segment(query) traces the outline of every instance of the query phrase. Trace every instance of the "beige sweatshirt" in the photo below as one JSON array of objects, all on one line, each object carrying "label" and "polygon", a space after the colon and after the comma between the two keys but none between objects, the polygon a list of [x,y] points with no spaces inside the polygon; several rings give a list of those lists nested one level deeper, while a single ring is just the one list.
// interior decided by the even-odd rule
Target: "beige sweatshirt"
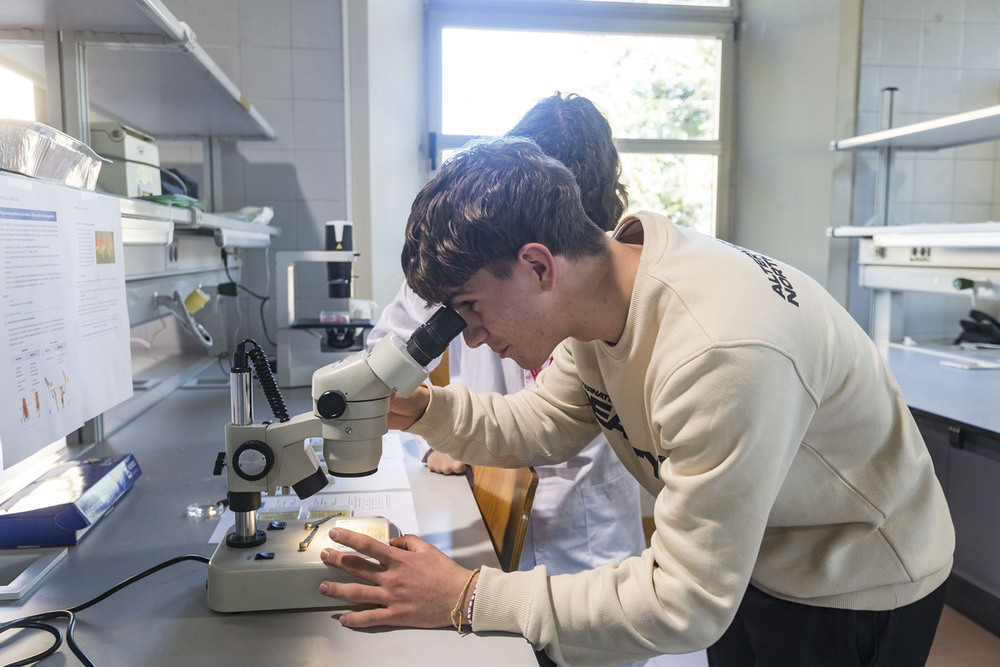
[{"label": "beige sweatshirt", "polygon": [[486,568],[479,578],[473,630],[520,633],[561,665],[618,665],[655,654],[688,652],[710,646],[728,627],[748,583],[780,598],[813,605],[872,610],[890,609],[918,600],[943,583],[951,569],[954,535],[947,506],[924,444],[899,389],[875,345],[843,308],[807,275],[761,255],[679,227],[654,214],[642,213],[623,220],[614,234],[619,241],[644,245],[624,334],[616,344],[568,340],[561,345],[550,368],[539,376],[539,387],[509,396],[474,394],[458,385],[434,389],[428,411],[412,429],[437,449],[467,462],[516,467],[566,459],[592,439],[598,423],[628,470],[655,496],[653,544],[641,556],[578,574],[547,577],[544,568],[512,573]]}]

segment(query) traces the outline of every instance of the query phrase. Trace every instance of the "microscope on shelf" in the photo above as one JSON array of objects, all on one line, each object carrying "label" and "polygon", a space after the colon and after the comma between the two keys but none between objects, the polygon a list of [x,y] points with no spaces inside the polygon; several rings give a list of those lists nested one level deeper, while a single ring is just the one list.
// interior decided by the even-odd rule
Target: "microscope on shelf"
[{"label": "microscope on shelf", "polygon": [[[256,510],[262,506],[261,493],[274,494],[279,487],[290,487],[304,500],[326,486],[328,479],[313,448],[305,439],[321,437],[327,471],[334,476],[358,477],[376,472],[382,451],[382,436],[387,432],[391,394],[410,395],[427,377],[426,364],[441,354],[466,323],[453,309],[442,307],[404,343],[391,333],[370,351],[363,351],[314,371],[312,378],[312,412],[289,417],[263,351],[251,340],[238,345],[230,378],[232,421],[226,427],[226,451],[217,462],[216,474],[226,467],[229,507],[235,514],[235,526],[211,557],[208,572],[208,604],[214,611],[229,612],[345,606],[349,603],[320,595],[318,586],[323,580],[362,582],[320,561],[322,548],[345,548],[330,540],[320,521],[291,520],[270,522],[263,530],[256,524]],[[251,365],[277,421],[253,423]],[[375,531],[386,543],[395,527],[384,519]]]}]

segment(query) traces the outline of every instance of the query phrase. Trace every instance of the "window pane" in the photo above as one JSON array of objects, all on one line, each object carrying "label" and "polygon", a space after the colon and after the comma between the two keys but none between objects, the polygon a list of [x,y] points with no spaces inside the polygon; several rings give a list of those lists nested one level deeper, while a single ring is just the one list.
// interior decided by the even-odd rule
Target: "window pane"
[{"label": "window pane", "polygon": [[31,81],[4,68],[0,67],[0,91],[4,91],[0,98],[0,118],[22,120],[35,120],[34,89]]},{"label": "window pane", "polygon": [[[623,168],[622,180],[627,185],[629,204],[626,212],[646,210],[665,214],[674,222],[709,235],[715,235],[718,157],[711,155],[696,155],[624,153],[620,155]],[[457,150],[442,151],[442,162],[456,154]]]},{"label": "window pane", "polygon": [[730,0],[596,0],[599,1],[606,1],[637,4],[681,5],[690,6],[717,7],[730,7]]},{"label": "window pane", "polygon": [[676,223],[709,235],[715,235],[718,158],[712,155],[690,154],[651,154],[629,153],[620,155],[623,168],[623,180],[627,185],[629,197],[628,212],[648,210],[665,214]]},{"label": "window pane", "polygon": [[464,135],[499,135],[510,129],[535,102],[558,91],[586,96],[605,112],[615,136],[640,139],[718,139],[721,42],[715,37],[633,35],[450,28],[442,30],[442,133]]}]

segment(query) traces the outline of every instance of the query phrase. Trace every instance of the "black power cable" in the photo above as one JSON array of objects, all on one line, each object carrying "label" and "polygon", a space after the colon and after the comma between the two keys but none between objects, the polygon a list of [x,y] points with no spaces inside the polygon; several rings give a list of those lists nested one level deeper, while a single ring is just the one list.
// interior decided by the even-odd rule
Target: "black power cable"
[{"label": "black power cable", "polygon": [[67,619],[66,642],[70,649],[83,665],[90,667],[95,665],[76,643],[75,636],[76,614],[102,601],[122,589],[148,576],[177,563],[189,560],[208,563],[210,558],[195,554],[188,554],[170,559],[126,579],[99,595],[79,605],[63,610],[54,610],[20,618],[0,625],[0,634],[14,629],[37,630],[47,632],[53,636],[55,640],[49,648],[42,652],[14,662],[8,663],[2,667],[20,667],[33,664],[55,653],[62,645],[62,636],[59,630],[48,622],[60,619]]},{"label": "black power cable", "polygon": [[258,294],[242,284],[235,281],[230,274],[228,263],[228,255],[226,249],[222,247],[221,256],[226,275],[230,282],[249,294],[254,297],[260,300],[260,317],[261,325],[265,338],[270,345],[277,347],[276,343],[271,337],[267,329],[264,312],[264,307],[271,297],[268,295],[262,295]]}]

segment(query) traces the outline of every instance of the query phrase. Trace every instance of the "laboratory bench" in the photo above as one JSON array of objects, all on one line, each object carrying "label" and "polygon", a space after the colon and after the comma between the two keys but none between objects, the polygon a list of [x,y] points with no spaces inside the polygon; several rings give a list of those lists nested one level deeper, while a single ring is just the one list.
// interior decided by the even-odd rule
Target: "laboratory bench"
[{"label": "laboratory bench", "polygon": [[[884,352],[924,438],[948,501],[956,532],[956,545],[953,571],[948,583],[948,604],[995,634],[1000,635],[1000,479],[1000,368],[965,369],[945,364],[976,360],[967,353],[952,353],[890,344]],[[983,363],[992,363],[988,356],[1000,354],[994,351],[980,354]]]},{"label": "laboratory bench", "polygon": [[[77,643],[96,665],[312,665],[363,664],[374,667],[413,664],[498,666],[538,665],[532,648],[521,636],[459,634],[453,629],[390,629],[352,630],[341,627],[336,610],[218,613],[208,609],[206,586],[207,564],[188,560],[174,564],[127,587],[78,615],[75,633]],[[187,507],[194,503],[212,503],[225,497],[225,477],[212,475],[217,453],[224,450],[224,429],[230,418],[230,393],[227,386],[196,387],[176,389],[94,447],[86,456],[135,455],[143,473],[134,486],[56,565],[30,597],[0,603],[0,623],[40,612],[69,608],[89,600],[131,576],[177,556],[195,553],[209,558],[217,546],[209,541],[220,520],[187,518]],[[404,439],[404,462],[421,536],[470,569],[483,564],[496,566],[497,559],[466,478],[429,473]],[[45,649],[52,641],[47,632],[23,631],[0,636],[0,665],[24,658]],[[311,410],[308,387],[282,391],[291,415]],[[64,641],[60,651],[40,664],[79,664]],[[255,396],[256,421],[269,419],[267,403]],[[64,631],[64,620],[54,624]]]}]

